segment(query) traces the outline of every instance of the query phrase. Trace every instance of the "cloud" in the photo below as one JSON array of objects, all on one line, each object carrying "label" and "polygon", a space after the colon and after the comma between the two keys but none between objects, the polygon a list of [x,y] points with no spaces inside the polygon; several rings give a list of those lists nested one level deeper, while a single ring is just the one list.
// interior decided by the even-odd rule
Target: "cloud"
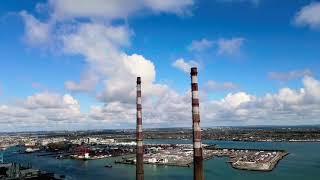
[{"label": "cloud", "polygon": [[309,102],[318,103],[320,100],[320,82],[317,80],[309,76],[307,76],[303,79],[303,83],[305,87],[307,101]]},{"label": "cloud", "polygon": [[144,10],[150,11],[156,13],[171,13],[181,15],[189,13],[189,8],[194,4],[193,0],[135,0],[77,0],[77,4],[72,0],[49,0],[49,6],[53,9],[54,15],[53,13],[53,17],[61,20],[65,19],[84,18],[100,18],[113,20],[114,19],[126,19],[137,13],[138,13]]},{"label": "cloud", "polygon": [[141,55],[135,54],[129,55],[121,51],[121,47],[129,44],[130,30],[124,26],[110,26],[94,23],[86,23],[78,26],[75,32],[63,36],[64,52],[68,54],[80,55],[84,56],[91,69],[91,73],[84,75],[84,76],[81,86],[75,84],[70,82],[66,82],[66,87],[71,90],[90,90],[91,85],[95,84],[97,80],[96,75],[104,84],[104,91],[98,95],[98,99],[104,102],[113,101],[133,102],[135,98],[135,83],[127,83],[130,82],[135,82],[136,76],[141,76],[143,82],[145,87],[145,94],[151,95],[155,95],[161,91],[164,86],[155,83],[156,73],[155,67],[152,62]]},{"label": "cloud", "polygon": [[194,51],[199,52],[206,50],[212,47],[213,43],[213,41],[208,40],[204,38],[198,41],[196,40],[192,41],[192,43],[188,46],[188,50],[190,51]]},{"label": "cloud", "polygon": [[239,88],[238,85],[235,84],[231,82],[226,82],[220,83],[210,80],[204,85],[204,87],[207,92],[211,92],[211,91],[215,92],[224,91],[234,91],[238,89]]},{"label": "cloud", "polygon": [[65,82],[65,87],[68,91],[75,92],[90,92],[94,91],[99,81],[99,77],[93,72],[88,71],[88,72],[83,75],[79,83],[73,82],[74,81],[69,81]]},{"label": "cloud", "polygon": [[[99,120],[111,125],[121,124],[123,126],[128,125],[134,119],[135,105],[135,83],[137,75],[142,77],[143,91],[143,95],[144,101],[149,102],[145,106],[146,114],[154,114],[154,108],[166,102],[162,98],[172,99],[180,96],[164,84],[160,84],[156,83],[156,69],[152,61],[141,55],[137,54],[128,54],[122,50],[130,45],[130,41],[133,31],[125,24],[120,23],[112,24],[113,20],[122,19],[126,19],[144,10],[154,14],[163,13],[169,13],[179,15],[185,15],[190,13],[189,10],[193,4],[193,0],[179,1],[165,0],[157,1],[142,0],[130,1],[125,0],[109,1],[101,0],[87,1],[81,0],[75,4],[70,0],[58,1],[50,1],[46,4],[38,5],[39,9],[49,9],[49,19],[45,21],[50,29],[50,40],[59,46],[62,51],[65,55],[79,55],[83,57],[86,63],[87,68],[82,75],[79,82],[71,81],[65,82],[65,88],[70,91],[75,92],[85,92],[96,91],[96,87],[97,83],[103,84],[102,91],[99,87],[99,92],[95,92],[97,96],[97,100],[105,104],[102,106],[92,106],[89,115],[88,113],[89,120]],[[42,106],[48,109],[60,109],[64,104],[57,102],[59,98],[55,96],[38,95],[30,97],[24,104],[30,109],[40,108]],[[154,119],[148,123],[157,124],[164,121],[162,118],[158,119]],[[34,16],[28,14],[28,17],[40,23]],[[26,35],[29,31],[30,27],[26,25]],[[28,19],[24,19],[27,25]]]},{"label": "cloud", "polygon": [[48,44],[51,40],[51,28],[49,24],[40,22],[40,21],[33,16],[29,14],[25,11],[21,11],[20,14],[24,21],[25,25],[25,32],[24,39],[29,45],[41,47],[42,46],[47,46]]},{"label": "cloud", "polygon": [[147,59],[141,55],[135,54],[127,54],[120,49],[130,44],[129,40],[131,33],[130,29],[126,26],[109,26],[104,24],[92,22],[93,23],[84,23],[77,25],[76,30],[71,33],[65,34],[61,37],[64,49],[64,53],[71,55],[80,55],[84,57],[90,68],[89,72],[84,74],[79,84],[69,81],[65,83],[66,89],[73,91],[90,91],[95,89],[95,85],[99,82],[103,83],[104,87],[103,91],[97,94],[98,99],[103,102],[108,102],[119,101],[127,103],[128,102],[134,102],[135,96],[135,79],[137,76],[141,76],[144,86],[144,93],[149,96],[156,96],[166,89],[166,85],[159,84],[155,83],[156,73],[155,67],[152,61]]},{"label": "cloud", "polygon": [[237,92],[239,93],[229,94],[226,97],[220,101],[221,105],[221,107],[228,108],[236,108],[240,106],[241,105],[245,104],[254,100],[255,100],[255,97],[248,94],[244,92]]},{"label": "cloud", "polygon": [[[119,101],[127,103],[128,102],[134,103],[135,97],[135,85],[136,77],[140,76],[142,80],[144,87],[143,92],[144,90],[144,95],[148,97],[161,95],[167,88],[167,85],[159,84],[155,83],[156,72],[154,64],[149,60],[145,59],[143,56],[135,54],[131,55],[122,54],[121,59],[122,63],[120,67],[114,72],[112,77],[105,81],[105,90],[99,95],[99,99],[105,102],[112,101]],[[127,83],[132,82],[134,83]]]},{"label": "cloud", "polygon": [[[168,88],[162,95],[154,99],[148,98],[142,94],[142,112],[144,124],[144,127],[168,127],[185,126],[185,121],[191,118],[191,113],[185,113],[191,111],[191,99],[188,93],[182,95]],[[117,124],[122,125],[128,125],[131,127],[135,127],[135,112],[136,114],[135,104],[131,103],[123,103],[114,101],[114,102],[106,104],[103,106],[93,106],[88,116],[93,119],[105,122],[111,125]]]},{"label": "cloud", "polygon": [[133,105],[134,104],[128,104],[117,102],[113,102],[106,104],[103,106],[92,106],[90,110],[89,117],[89,118],[93,120],[93,123],[100,123],[102,122],[113,128],[118,127],[135,127],[135,109]]},{"label": "cloud", "polygon": [[20,101],[15,104],[7,105],[0,105],[0,122],[1,126],[0,131],[8,130],[7,125],[14,129],[12,131],[30,130],[34,127],[37,127],[37,130],[42,130],[46,128],[51,128],[52,130],[54,124],[59,123],[65,124],[74,122],[79,123],[85,119],[85,115],[80,112],[80,106],[79,102],[75,98],[68,94],[62,95],[54,93],[44,92],[30,96],[25,99]]},{"label": "cloud", "polygon": [[[273,94],[268,93],[263,96],[256,96],[243,91],[228,94],[220,100],[209,100],[200,95],[200,102],[201,122],[203,127],[209,127],[217,125],[285,125],[312,124],[316,124],[320,123],[318,118],[320,114],[320,81],[306,75],[302,81],[303,87],[299,89],[281,88],[277,93]],[[15,104],[9,105],[0,105],[0,131],[9,130],[32,130],[32,128],[50,130],[57,128],[63,129],[72,128],[121,128],[125,127],[134,128],[135,122],[135,104],[118,101],[113,101],[102,106],[92,106],[88,113],[81,112],[79,101],[68,94],[62,95],[54,93],[42,92],[28,97]],[[171,89],[166,89],[163,93],[155,98],[149,98],[142,94],[143,107],[143,119],[145,127],[169,127],[188,126],[186,122],[191,122],[191,96],[190,91],[180,94]]]},{"label": "cloud", "polygon": [[259,5],[261,0],[216,0],[217,2],[226,3],[250,3],[257,6],[258,5]]},{"label": "cloud", "polygon": [[[314,124],[318,124],[319,122],[318,116],[320,113],[319,109],[320,105],[320,82],[314,78],[306,76],[303,80],[304,87],[299,90],[295,90],[288,88],[281,88],[277,94],[267,94],[261,97],[257,97],[244,92],[240,92],[228,95],[220,101],[212,101],[209,103],[205,104],[206,108],[205,114],[207,123],[214,121],[217,123],[243,124],[250,125],[275,125]],[[213,121],[208,121],[209,118]]]},{"label": "cloud", "polygon": [[222,38],[217,41],[218,49],[218,54],[221,55],[238,55],[241,51],[241,49],[245,40],[244,38],[236,38],[226,39]]},{"label": "cloud", "polygon": [[25,11],[21,11],[19,14],[22,18],[25,24],[25,39],[28,44],[42,48],[44,45],[60,49],[55,47],[59,42],[61,33],[63,34],[76,28],[72,26],[82,22],[97,22],[97,21],[105,23],[110,25],[112,21],[122,19],[120,20],[125,20],[138,14],[149,12],[152,14],[164,13],[171,14],[175,14],[181,16],[191,14],[191,8],[194,4],[194,0],[186,0],[182,1],[178,0],[78,0],[76,4],[73,0],[49,0],[44,3],[37,3],[36,8],[37,12],[49,17],[46,21],[41,21],[34,16]]},{"label": "cloud", "polygon": [[[132,30],[125,24],[117,23],[119,25],[113,25],[111,21],[119,19],[124,19],[135,14],[144,9],[148,10],[152,13],[170,13],[180,15],[187,13],[188,9],[195,3],[191,0],[181,1],[164,0],[158,1],[140,0],[132,1],[124,0],[116,1],[96,0],[90,1],[80,0],[75,4],[70,0],[64,0],[50,1],[46,4],[50,10],[48,24],[50,23],[50,29],[52,42],[59,45],[65,55],[80,55],[84,57],[90,70],[86,70],[83,74],[79,82],[69,81],[65,82],[66,89],[73,92],[83,92],[94,91],[96,83],[103,83],[104,87],[103,92],[98,93],[97,98],[103,102],[119,100],[125,102],[134,101],[134,93],[135,85],[126,82],[135,82],[135,76],[141,76],[145,87],[145,94],[152,96],[160,93],[166,89],[166,85],[159,84],[155,83],[156,74],[156,70],[152,61],[138,54],[127,54],[121,49],[130,45],[130,38],[132,34]],[[31,19],[36,20],[40,23],[33,15],[27,15]],[[26,35],[30,31],[30,27],[26,25]],[[27,25],[28,20],[24,19]]]},{"label": "cloud", "polygon": [[307,76],[312,76],[313,74],[309,69],[306,69],[302,70],[296,70],[288,72],[269,72],[268,77],[273,80],[277,80],[282,82],[286,82],[292,80],[298,79]]},{"label": "cloud", "polygon": [[296,14],[294,19],[294,23],[299,26],[307,26],[311,28],[312,29],[319,29],[320,27],[320,2],[312,2],[312,3],[306,6],[305,6]]},{"label": "cloud", "polygon": [[[256,96],[243,91],[230,93],[220,100],[209,100],[200,96],[201,120],[203,128],[218,125],[286,125],[309,124],[315,124],[320,123],[318,117],[320,114],[320,81],[308,76],[303,79],[303,88],[297,90],[288,88],[282,88],[277,93],[273,94],[268,93],[263,96]],[[153,103],[151,99],[143,99],[143,113],[144,125],[147,127],[164,127],[187,126],[185,123],[191,119],[191,104],[190,91],[183,94],[179,94],[173,90],[168,90],[161,96],[156,99],[156,107]],[[102,107],[94,107],[89,114],[91,118],[108,122],[123,124],[128,121],[134,127],[135,109],[135,105],[116,102]]]},{"label": "cloud", "polygon": [[172,66],[186,73],[189,73],[192,66],[193,67],[197,67],[198,65],[198,63],[194,61],[190,60],[192,61],[186,61],[182,58],[180,58],[178,59],[172,63]]},{"label": "cloud", "polygon": [[150,8],[154,11],[157,12],[161,12],[174,13],[180,15],[191,14],[190,7],[194,5],[194,0],[183,0],[185,1],[177,0],[144,0],[145,5]]},{"label": "cloud", "polygon": [[[63,96],[59,95],[59,94],[44,92],[45,93],[41,93],[30,96],[23,102],[23,104],[25,108],[34,109],[42,108],[49,109],[59,109],[71,107],[76,107],[79,105],[78,101],[74,99],[71,95],[67,94],[66,94]],[[79,109],[77,108],[72,108],[75,109]]]},{"label": "cloud", "polygon": [[216,48],[217,52],[218,55],[235,56],[239,55],[241,54],[241,50],[243,46],[246,39],[241,37],[236,37],[229,39],[225,38],[221,38],[216,40],[209,40],[205,38],[204,38],[200,40],[195,40],[188,46],[188,50],[192,52],[202,52],[211,48],[214,47]]}]

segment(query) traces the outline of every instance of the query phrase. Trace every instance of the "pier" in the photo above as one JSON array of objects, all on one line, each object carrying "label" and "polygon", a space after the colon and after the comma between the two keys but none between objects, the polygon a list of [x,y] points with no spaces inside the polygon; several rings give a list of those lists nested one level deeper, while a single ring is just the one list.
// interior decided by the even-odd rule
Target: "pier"
[{"label": "pier", "polygon": [[229,162],[233,168],[237,169],[255,171],[272,171],[279,162],[282,159],[289,154],[289,153],[283,150],[278,150],[246,149],[234,149],[218,148],[215,150],[213,150],[215,156],[220,157],[227,157],[231,160],[227,162]]},{"label": "pier", "polygon": [[[207,145],[203,144],[203,160],[207,160],[211,159],[215,157],[227,157],[229,158],[228,162],[232,168],[243,170],[260,171],[272,171],[276,166],[282,158],[289,154],[283,150],[274,150],[252,149],[235,149],[217,148],[213,145]],[[193,154],[192,144],[179,144],[175,145],[163,144],[160,145],[155,144],[151,145],[146,145],[146,152],[144,155],[143,163],[148,164],[160,166],[170,166],[187,167],[191,167],[194,162],[192,158]],[[122,160],[115,161],[117,163],[135,165],[136,161],[135,157],[130,157],[122,158]]]}]

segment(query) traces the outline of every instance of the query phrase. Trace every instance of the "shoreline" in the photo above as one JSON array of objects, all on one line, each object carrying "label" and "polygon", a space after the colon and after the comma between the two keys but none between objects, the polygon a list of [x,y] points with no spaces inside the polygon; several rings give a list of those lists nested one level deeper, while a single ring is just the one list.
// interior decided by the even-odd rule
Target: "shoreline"
[{"label": "shoreline", "polygon": [[[320,139],[318,140],[271,140],[273,141],[265,140],[249,140],[251,141],[247,140],[229,140],[213,139],[203,139],[203,141],[222,141],[239,142],[271,142],[288,143],[303,143],[307,142],[314,143],[320,143]],[[145,140],[163,140],[163,138],[148,138]],[[165,140],[193,140],[191,139],[180,139],[168,138]]]}]

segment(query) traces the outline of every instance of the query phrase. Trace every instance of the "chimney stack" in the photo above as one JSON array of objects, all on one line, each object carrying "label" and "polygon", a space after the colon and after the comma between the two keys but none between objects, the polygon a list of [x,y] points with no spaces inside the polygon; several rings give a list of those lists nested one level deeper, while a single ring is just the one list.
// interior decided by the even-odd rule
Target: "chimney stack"
[{"label": "chimney stack", "polygon": [[194,168],[194,180],[204,180],[203,167],[203,156],[201,138],[200,116],[199,107],[199,102],[198,81],[198,75],[197,68],[192,66],[191,71],[191,82],[192,102],[192,111],[193,131],[193,152],[194,160],[193,158]]},{"label": "chimney stack", "polygon": [[136,133],[136,141],[137,145],[136,152],[136,180],[143,180],[144,178],[143,158],[144,151],[143,142],[142,121],[142,109],[141,90],[141,77],[137,77],[137,89],[136,104],[137,112],[136,116],[137,120]]}]

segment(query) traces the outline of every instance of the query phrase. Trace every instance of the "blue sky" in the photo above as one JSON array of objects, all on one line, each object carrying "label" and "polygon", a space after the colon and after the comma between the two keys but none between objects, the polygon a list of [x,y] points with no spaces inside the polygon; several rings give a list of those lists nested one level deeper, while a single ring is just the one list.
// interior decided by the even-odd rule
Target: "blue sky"
[{"label": "blue sky", "polygon": [[[0,7],[0,51],[0,89],[0,104],[2,104],[3,121],[8,129],[17,130],[26,128],[28,123],[32,123],[29,129],[36,129],[46,124],[48,129],[61,129],[72,126],[76,129],[131,127],[134,123],[134,76],[139,75],[146,79],[145,108],[146,127],[163,126],[183,126],[189,117],[188,94],[190,86],[189,76],[186,69],[193,65],[198,66],[202,98],[203,126],[228,125],[254,125],[277,124],[289,125],[304,124],[318,124],[320,120],[316,118],[320,104],[318,98],[320,58],[320,2],[307,0],[296,1],[286,0],[195,0],[177,1],[173,0],[159,1],[140,0],[134,1],[115,1],[95,0],[88,6],[86,0],[82,0],[72,7],[72,0],[62,1],[30,1],[4,0]],[[66,96],[71,97],[73,103],[67,102]],[[266,114],[275,114],[269,121]],[[22,118],[17,115],[21,110],[24,114]],[[165,116],[168,106],[172,111]],[[59,113],[59,118],[51,116]],[[266,93],[272,95],[271,101]],[[99,123],[104,126],[91,125]],[[259,113],[258,117],[252,116]]]}]

